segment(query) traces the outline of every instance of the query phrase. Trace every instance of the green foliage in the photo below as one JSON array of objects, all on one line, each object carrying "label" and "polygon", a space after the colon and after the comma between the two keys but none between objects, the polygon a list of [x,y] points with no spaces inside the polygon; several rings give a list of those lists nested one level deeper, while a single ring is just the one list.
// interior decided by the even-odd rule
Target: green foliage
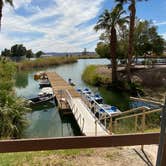
[{"label": "green foliage", "polygon": [[26,103],[22,100],[21,99],[16,97],[13,90],[14,82],[13,78],[16,70],[15,64],[6,60],[0,60],[0,106],[0,138],[20,138],[22,134],[23,130],[27,123],[26,122],[25,116],[27,111],[29,111],[30,110],[26,107]]},{"label": "green foliage", "polygon": [[75,57],[50,57],[46,58],[39,58],[33,61],[29,61],[25,60],[18,63],[17,64],[18,69],[22,69],[23,70],[35,68],[46,67],[58,65],[63,64],[65,64],[77,62],[77,58]]},{"label": "green foliage", "polygon": [[25,48],[22,44],[20,45],[17,44],[11,47],[11,55],[9,56],[13,57],[17,57],[18,56],[19,57],[27,55],[26,54],[26,50],[27,52],[26,48],[26,46]]},{"label": "green foliage", "polygon": [[39,52],[35,53],[35,57],[37,58],[41,57],[41,55],[45,54],[41,51],[37,51]]},{"label": "green foliage", "polygon": [[107,85],[111,84],[112,80],[110,75],[101,74],[97,71],[98,67],[99,66],[91,65],[87,67],[84,71],[82,75],[82,79],[86,82],[91,85],[97,86],[101,85],[102,86],[109,86]]},{"label": "green foliage", "polygon": [[26,57],[29,59],[33,57],[34,56],[32,50],[27,50],[26,53]]},{"label": "green foliage", "polygon": [[[143,21],[137,20],[136,23],[134,35],[134,55],[137,56],[142,56],[146,55],[151,54],[158,56],[159,56],[163,55],[165,40],[160,36],[159,35],[157,31],[157,27],[152,24],[151,21]],[[126,25],[119,27],[119,34],[117,43],[117,47],[116,56],[119,58],[127,58],[128,50],[128,38],[129,30],[127,26]],[[102,33],[100,37],[100,41],[97,45],[96,49],[96,53],[101,57],[109,58],[110,51],[109,40],[109,34],[107,33]]]},{"label": "green foliage", "polygon": [[[105,58],[110,59],[111,55],[110,50],[110,44],[103,42],[99,42],[97,45],[96,49],[95,50],[98,55],[102,58]],[[127,56],[127,42],[122,40],[120,41],[118,41],[117,44],[116,57],[121,59],[122,58],[126,58]]]},{"label": "green foliage", "polygon": [[15,76],[15,86],[19,88],[25,88],[28,84],[28,73],[26,72],[19,72],[19,70]]},{"label": "green foliage", "polygon": [[95,50],[98,55],[102,58],[106,58],[110,59],[110,48],[109,44],[103,42],[99,42],[97,45],[96,49]]},{"label": "green foliage", "polygon": [[45,54],[41,51],[38,51],[35,55],[30,48],[29,50],[27,49],[26,48],[26,47],[21,44],[15,44],[17,45],[13,45],[9,50],[5,48],[1,53],[2,56],[5,57],[10,57],[12,59],[17,58],[14,60],[19,60],[22,58],[20,57],[25,57],[29,59],[35,56],[37,58],[38,58],[43,54]]},{"label": "green foliage", "polygon": [[5,48],[4,51],[1,52],[1,56],[8,57],[11,55],[11,51]]},{"label": "green foliage", "polygon": [[87,67],[84,71],[82,77],[83,80],[88,83],[92,85],[97,85],[98,83],[98,76],[96,72],[97,66],[93,65],[91,65]]},{"label": "green foliage", "polygon": [[151,53],[155,55],[162,55],[164,50],[164,39],[160,36],[159,36],[157,31],[157,27],[153,25],[150,21],[137,21],[136,27],[135,30],[135,55],[138,56],[143,56],[147,54]]}]

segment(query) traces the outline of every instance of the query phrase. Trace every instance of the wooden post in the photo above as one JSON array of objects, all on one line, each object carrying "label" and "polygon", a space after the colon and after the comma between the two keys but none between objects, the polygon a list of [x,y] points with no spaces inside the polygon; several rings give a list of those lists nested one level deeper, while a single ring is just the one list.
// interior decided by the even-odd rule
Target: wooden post
[{"label": "wooden post", "polygon": [[[146,114],[145,116],[145,110],[143,110],[142,121],[142,133],[144,133],[145,127],[145,118]],[[144,145],[141,145],[141,149],[143,152]]]},{"label": "wooden post", "polygon": [[97,136],[97,120],[95,120],[95,136]]},{"label": "wooden post", "polygon": [[161,121],[161,125],[160,140],[158,152],[156,166],[166,166],[166,97],[165,99],[165,104],[163,108],[162,114],[161,118],[162,117]]},{"label": "wooden post", "polygon": [[116,131],[117,127],[117,120],[115,120],[114,123],[114,133]]},{"label": "wooden post", "polygon": [[106,129],[107,127],[107,121],[106,116],[105,114],[105,118],[104,123]]},{"label": "wooden post", "polygon": [[145,116],[145,110],[143,111],[142,120],[142,132],[144,132],[145,128],[145,118],[146,114]]},{"label": "wooden post", "polygon": [[137,130],[137,128],[138,116],[135,116],[135,133]]},{"label": "wooden post", "polygon": [[163,148],[163,152],[162,159],[161,166],[166,166],[166,138],[165,140],[165,144]]},{"label": "wooden post", "polygon": [[112,124],[112,117],[110,118],[109,129],[111,133],[112,131],[113,128],[111,127],[113,127]]}]

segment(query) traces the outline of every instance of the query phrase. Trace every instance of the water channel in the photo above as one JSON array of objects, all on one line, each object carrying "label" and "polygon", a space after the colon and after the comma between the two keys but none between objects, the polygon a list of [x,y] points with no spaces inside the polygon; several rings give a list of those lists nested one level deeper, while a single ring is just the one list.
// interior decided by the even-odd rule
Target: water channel
[{"label": "water channel", "polygon": [[[27,117],[29,124],[28,128],[25,130],[24,135],[25,138],[44,137],[57,137],[66,136],[81,135],[79,128],[73,116],[61,117],[56,106],[52,104],[46,104],[39,107],[33,108],[32,112],[27,114]],[[129,108],[129,99],[127,94],[111,92],[103,88],[91,87],[82,81],[81,76],[84,70],[88,65],[93,64],[108,64],[111,62],[106,59],[80,59],[77,63],[69,64],[42,69],[48,71],[56,72],[66,80],[70,77],[75,84],[76,84],[76,88],[82,88],[89,87],[93,92],[98,93],[104,98],[105,103],[110,104],[117,106],[120,110],[125,110]],[[16,91],[17,95],[27,98],[31,98],[37,96],[40,90],[38,83],[34,79],[34,74],[38,71],[36,70],[26,72],[21,72],[17,73],[16,80]]]}]

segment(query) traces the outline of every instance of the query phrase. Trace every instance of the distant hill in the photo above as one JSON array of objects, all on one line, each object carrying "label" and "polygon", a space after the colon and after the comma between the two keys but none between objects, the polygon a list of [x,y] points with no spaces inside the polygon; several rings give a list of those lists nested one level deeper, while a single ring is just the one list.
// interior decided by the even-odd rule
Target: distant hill
[{"label": "distant hill", "polygon": [[[47,54],[46,52],[44,56],[60,56],[73,55],[77,56],[82,55],[82,52],[69,52],[71,53],[65,52],[47,52]],[[95,52],[88,52],[85,54],[90,55],[95,55]]]}]

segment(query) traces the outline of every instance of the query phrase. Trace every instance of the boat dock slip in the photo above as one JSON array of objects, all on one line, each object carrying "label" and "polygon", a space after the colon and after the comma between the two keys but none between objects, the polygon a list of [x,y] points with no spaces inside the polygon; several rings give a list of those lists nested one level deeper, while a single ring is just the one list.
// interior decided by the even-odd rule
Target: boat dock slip
[{"label": "boat dock slip", "polygon": [[68,113],[67,109],[68,111],[69,109],[71,114],[72,112],[83,134],[87,136],[100,136],[109,135],[109,133],[105,128],[96,118],[92,113],[87,106],[83,101],[81,96],[76,90],[73,86],[69,85],[65,80],[56,73],[54,72],[46,72],[47,75],[51,85],[57,101],[58,102],[58,106],[61,111]]}]

